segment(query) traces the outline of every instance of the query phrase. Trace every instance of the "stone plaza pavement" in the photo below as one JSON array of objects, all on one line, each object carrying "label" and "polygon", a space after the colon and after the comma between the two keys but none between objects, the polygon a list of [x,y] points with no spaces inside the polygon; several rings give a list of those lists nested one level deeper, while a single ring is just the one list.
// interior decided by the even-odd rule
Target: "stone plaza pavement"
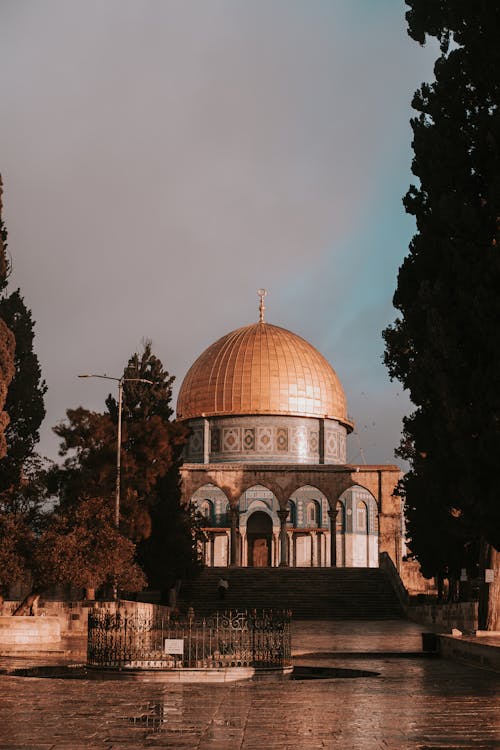
[{"label": "stone plaza pavement", "polygon": [[[421,649],[421,626],[403,621],[377,622],[296,622],[293,627],[294,664],[371,671],[379,676],[272,682],[246,682],[205,685],[174,685],[145,682],[31,678],[0,674],[0,750],[130,750],[137,748],[170,748],[176,750],[314,750],[321,748],[349,750],[417,750],[500,749],[500,675],[449,661],[414,654]],[[82,643],[73,642],[72,653],[20,658],[0,657],[0,666],[4,671],[36,664],[43,665],[83,661]]]}]

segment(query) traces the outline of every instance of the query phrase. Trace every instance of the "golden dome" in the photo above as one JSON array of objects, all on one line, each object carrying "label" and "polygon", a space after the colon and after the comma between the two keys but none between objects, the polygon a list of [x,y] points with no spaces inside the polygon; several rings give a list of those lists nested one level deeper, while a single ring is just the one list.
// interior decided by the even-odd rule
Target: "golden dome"
[{"label": "golden dome", "polygon": [[180,389],[177,405],[177,417],[182,420],[204,416],[264,414],[281,414],[314,417],[326,417],[338,420],[350,429],[352,425],[347,416],[346,398],[341,384],[334,370],[323,356],[303,338],[285,329],[262,321],[238,329],[224,336],[206,349],[194,363],[185,377]]}]

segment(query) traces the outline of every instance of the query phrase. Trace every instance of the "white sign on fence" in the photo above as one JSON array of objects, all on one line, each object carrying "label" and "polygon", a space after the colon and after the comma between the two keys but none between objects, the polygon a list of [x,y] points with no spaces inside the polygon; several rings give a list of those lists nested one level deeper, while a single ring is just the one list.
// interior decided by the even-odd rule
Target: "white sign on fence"
[{"label": "white sign on fence", "polygon": [[494,581],[494,573],[495,573],[494,569],[485,569],[485,582],[488,583],[493,583]]},{"label": "white sign on fence", "polygon": [[178,654],[183,655],[184,647],[184,639],[174,639],[164,638],[164,649],[165,653],[170,654]]}]

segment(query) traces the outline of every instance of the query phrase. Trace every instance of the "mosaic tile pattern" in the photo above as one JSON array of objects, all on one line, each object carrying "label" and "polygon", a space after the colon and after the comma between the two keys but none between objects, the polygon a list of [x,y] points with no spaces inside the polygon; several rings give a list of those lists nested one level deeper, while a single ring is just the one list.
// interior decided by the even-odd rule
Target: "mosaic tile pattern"
[{"label": "mosaic tile pattern", "polygon": [[222,451],[239,451],[241,447],[241,428],[222,428]]},{"label": "mosaic tile pattern", "polygon": [[[230,461],[256,461],[318,463],[345,463],[345,447],[346,427],[332,420],[324,421],[328,423],[322,427],[318,418],[266,415],[251,415],[238,417],[232,416],[207,418],[208,425],[203,425],[204,419],[190,420],[188,424],[192,431],[185,457],[187,461],[202,462],[206,458],[203,444],[205,428],[208,427],[210,448],[208,458],[209,462]],[[324,449],[320,442],[320,435],[324,440]]]},{"label": "mosaic tile pattern", "polygon": [[274,437],[273,433],[274,431],[272,427],[260,427],[257,431],[257,451],[271,451],[274,446]]},{"label": "mosaic tile pattern", "polygon": [[255,449],[255,428],[243,428],[243,450],[251,451]]},{"label": "mosaic tile pattern", "polygon": [[210,442],[211,444],[211,452],[220,452],[220,430],[217,428],[212,428],[210,432],[211,438]]},{"label": "mosaic tile pattern", "polygon": [[202,454],[203,450],[203,435],[201,430],[193,430],[189,440],[189,450],[191,454]]},{"label": "mosaic tile pattern", "polygon": [[283,427],[278,427],[276,430],[276,446],[279,451],[288,451],[288,429]]}]

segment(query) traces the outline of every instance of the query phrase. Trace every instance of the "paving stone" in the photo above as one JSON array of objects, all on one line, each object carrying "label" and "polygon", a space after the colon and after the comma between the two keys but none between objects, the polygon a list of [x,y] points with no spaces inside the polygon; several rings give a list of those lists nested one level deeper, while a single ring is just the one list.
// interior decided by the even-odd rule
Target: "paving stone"
[{"label": "paving stone", "polygon": [[[380,677],[200,685],[34,678],[0,675],[0,750],[127,750],[145,748],[171,748],[182,750],[340,750],[500,750],[500,676],[445,660],[423,658],[405,659],[405,652],[421,648],[420,627],[409,623],[338,623],[294,623],[293,648],[298,665],[329,667],[378,672]],[[61,663],[61,657],[0,659],[1,669]],[[366,650],[373,652],[362,660],[354,654]],[[398,650],[401,656],[389,658],[384,654]]]}]

